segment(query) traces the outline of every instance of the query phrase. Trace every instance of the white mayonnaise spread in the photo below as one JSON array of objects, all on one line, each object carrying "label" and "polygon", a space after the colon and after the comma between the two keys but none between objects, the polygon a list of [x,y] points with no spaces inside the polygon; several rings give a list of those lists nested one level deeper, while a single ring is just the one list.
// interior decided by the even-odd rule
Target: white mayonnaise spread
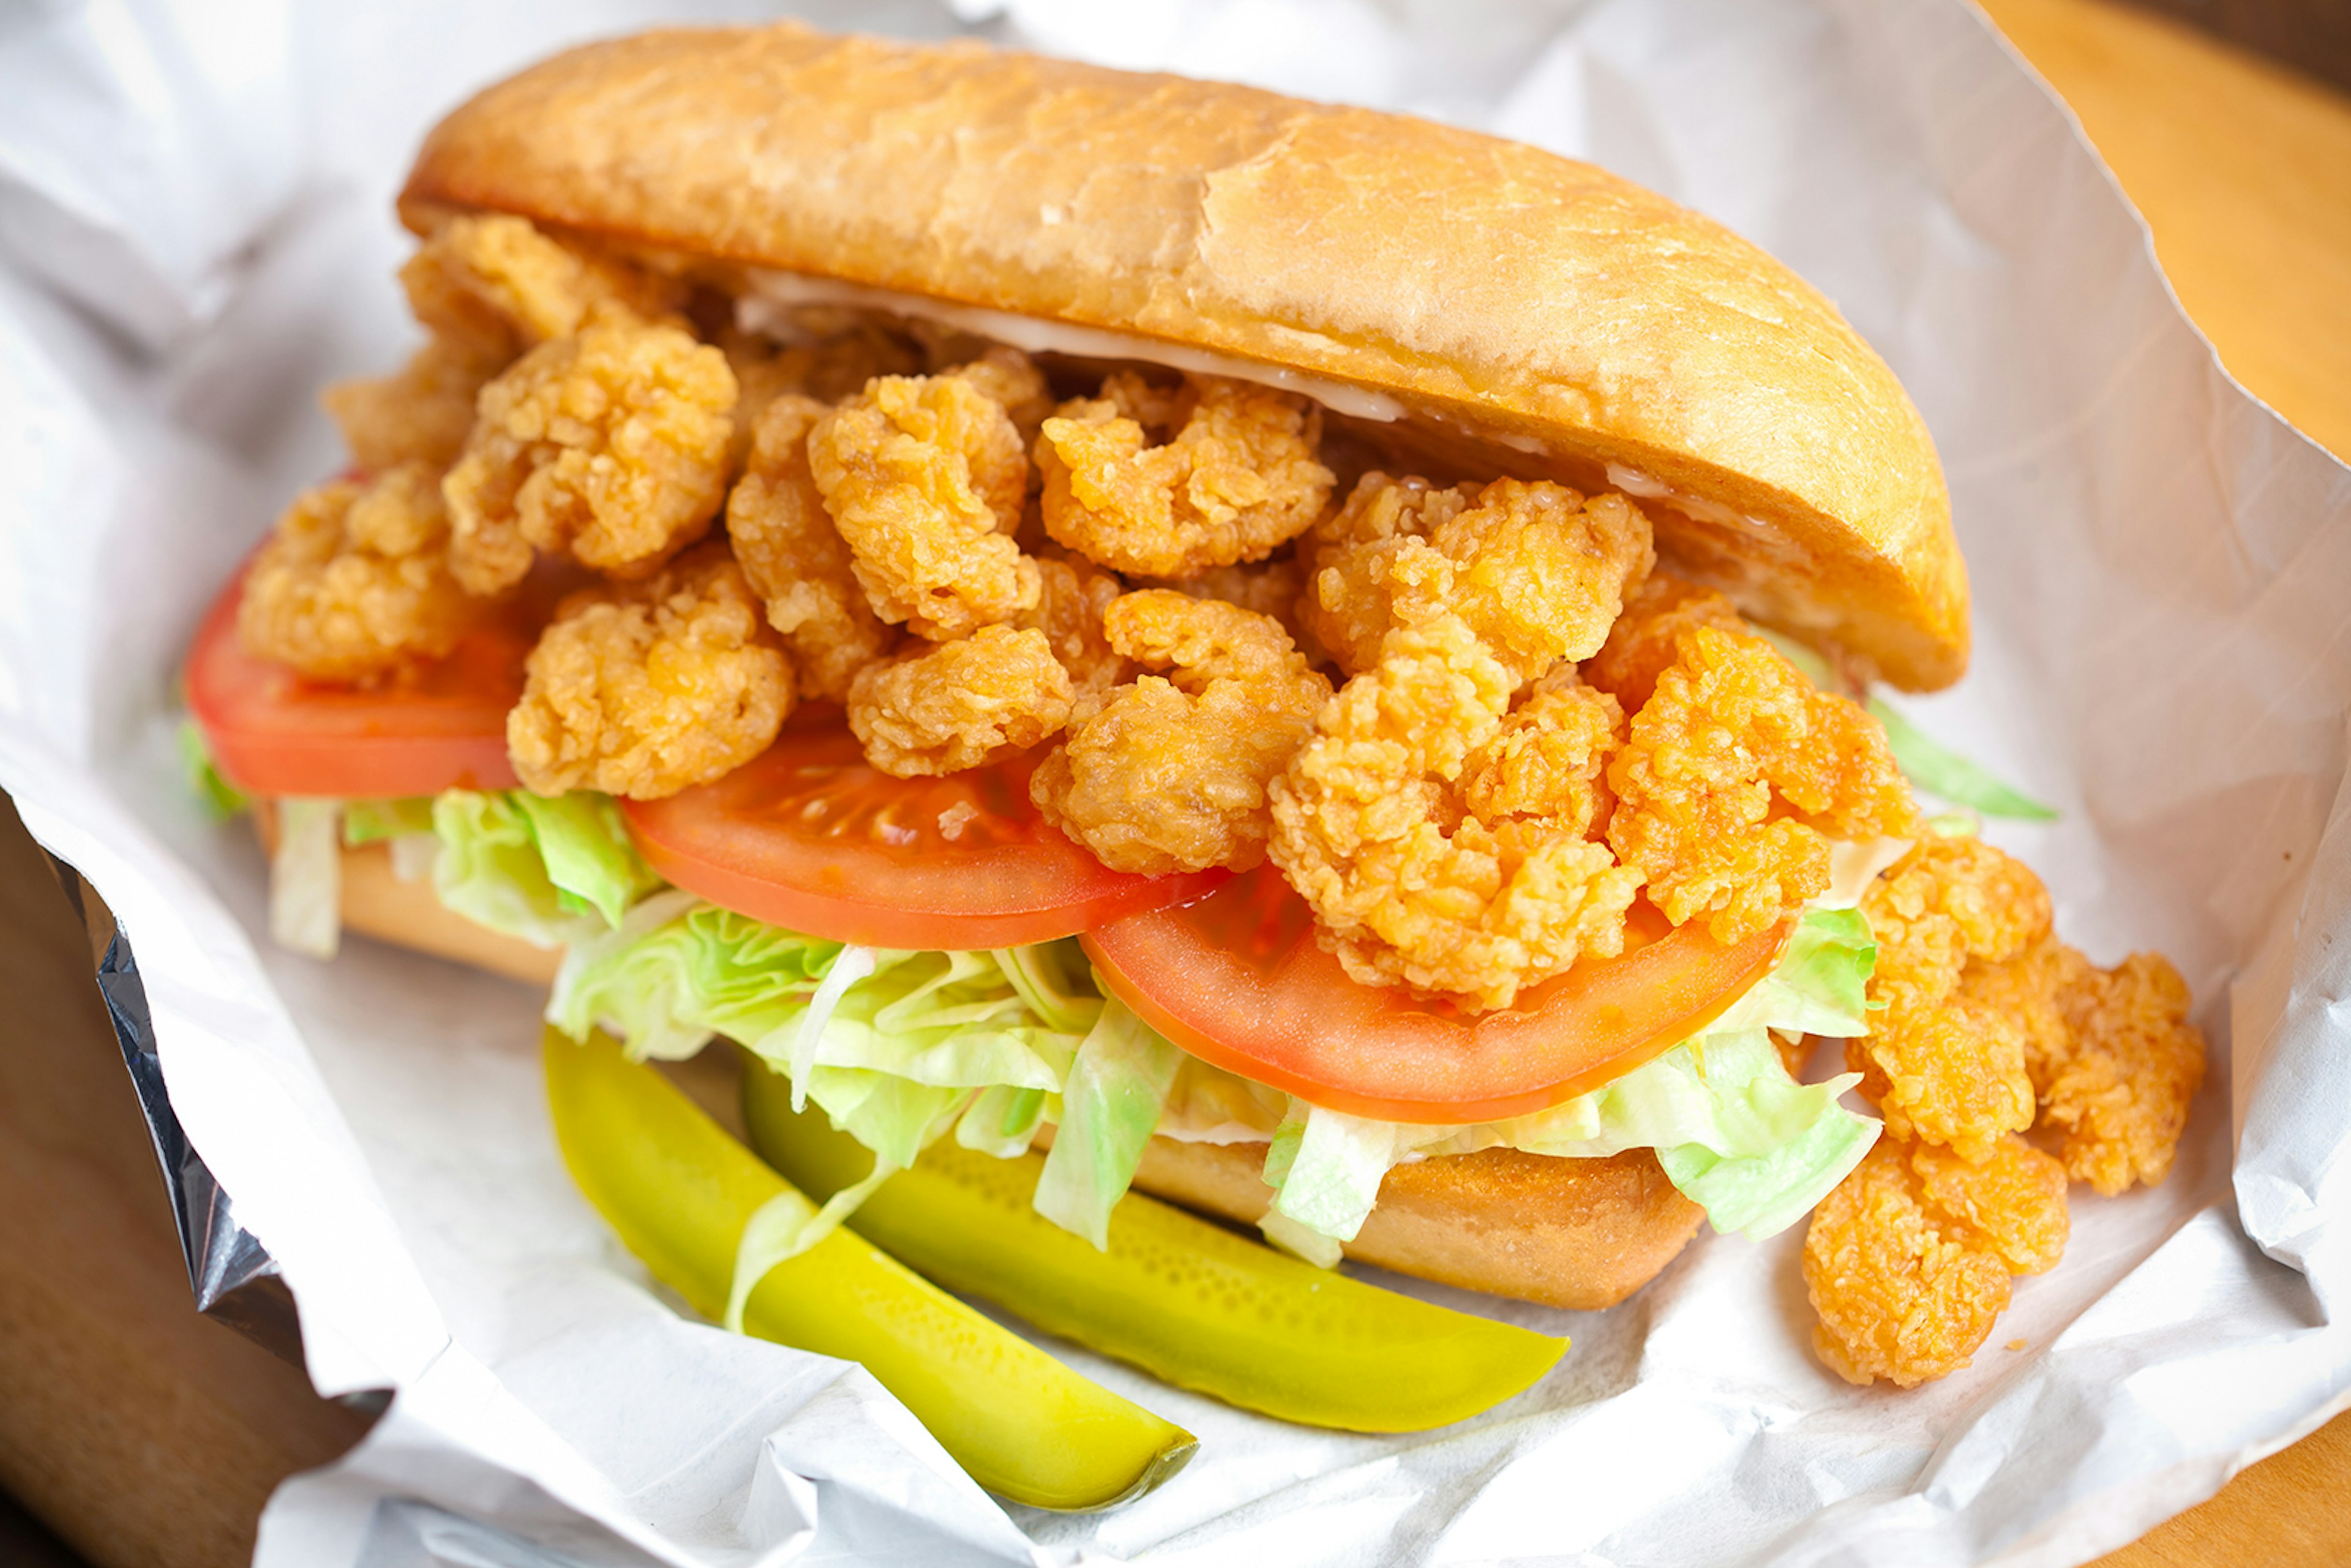
[{"label": "white mayonnaise spread", "polygon": [[1069,324],[1007,311],[940,300],[925,296],[778,270],[752,270],[748,290],[737,300],[737,323],[746,330],[789,337],[785,312],[798,307],[824,306],[877,310],[930,320],[1034,353],[1056,353],[1086,359],[1141,361],[1179,371],[1248,381],[1306,395],[1338,413],[1383,423],[1405,418],[1405,405],[1382,392],[1294,370],[1126,332]]}]

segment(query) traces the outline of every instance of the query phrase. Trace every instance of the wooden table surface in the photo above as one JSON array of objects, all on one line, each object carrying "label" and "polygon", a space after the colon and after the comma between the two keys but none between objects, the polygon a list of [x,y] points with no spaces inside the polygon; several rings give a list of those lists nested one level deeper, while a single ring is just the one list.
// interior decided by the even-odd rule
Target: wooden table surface
[{"label": "wooden table surface", "polygon": [[[89,1562],[110,1568],[226,1568],[248,1560],[258,1509],[280,1477],[337,1455],[365,1430],[365,1418],[316,1398],[299,1372],[193,1312],[172,1225],[131,1092],[93,987],[85,936],[11,812],[0,804],[0,996],[9,1003],[9,1040],[0,1047],[0,1490],[16,1495]],[[1984,0],[1998,24],[2068,100],[2149,222],[2182,300],[2244,384],[2339,455],[2351,455],[2351,100],[2178,26],[2093,0]],[[2311,1568],[2351,1562],[2351,1415],[2239,1475],[2220,1495],[2104,1561],[2106,1568]],[[52,1561],[0,1511],[0,1562],[31,1564]]]}]

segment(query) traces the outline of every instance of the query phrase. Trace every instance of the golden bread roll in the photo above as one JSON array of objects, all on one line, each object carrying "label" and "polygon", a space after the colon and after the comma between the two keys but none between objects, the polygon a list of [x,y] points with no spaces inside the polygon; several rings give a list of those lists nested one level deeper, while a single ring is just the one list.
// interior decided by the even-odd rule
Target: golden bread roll
[{"label": "golden bread roll", "polygon": [[1472,477],[1506,473],[1627,491],[1651,513],[1670,569],[1724,589],[1755,618],[1834,647],[1897,686],[1938,688],[1962,674],[1968,656],[1968,591],[1932,441],[1891,371],[1816,290],[1722,226],[1586,163],[1430,121],[1159,75],[1133,74],[985,47],[829,37],[789,23],[759,29],[668,30],[576,48],[486,90],[431,132],[402,195],[402,215],[422,233],[457,211],[499,211],[604,241],[723,287],[927,314],[1023,347],[1251,376],[1315,393],[1352,430],[1400,449],[1456,455]]}]

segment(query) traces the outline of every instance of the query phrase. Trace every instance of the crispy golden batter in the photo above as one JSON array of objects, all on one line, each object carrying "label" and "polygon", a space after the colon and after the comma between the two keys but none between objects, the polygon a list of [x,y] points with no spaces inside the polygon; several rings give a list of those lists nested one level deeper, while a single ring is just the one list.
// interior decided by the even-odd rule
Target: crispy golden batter
[{"label": "crispy golden batter", "polygon": [[1878,947],[1869,995],[1879,1005],[1869,1034],[1847,1042],[1848,1065],[1865,1074],[1864,1092],[1877,1100],[1895,1134],[1952,1146],[1968,1158],[1980,1158],[2008,1132],[2023,1130],[2032,1120],[2032,1092],[2024,1066],[2028,1027],[2035,1014],[2021,1004],[2036,949],[2050,940],[2050,907],[2045,891],[2029,870],[1991,846],[1971,838],[1928,838],[1876,883],[1863,904]]},{"label": "crispy golden batter", "polygon": [[947,641],[1014,618],[1038,604],[1039,572],[1014,539],[1029,479],[1019,434],[1004,405],[980,389],[985,378],[952,373],[930,377],[881,377],[817,423],[806,443],[812,475],[839,531],[853,554],[853,570],[877,615],[932,641]]},{"label": "crispy golden batter", "polygon": [[1906,1388],[1965,1367],[2010,1300],[2011,1273],[2045,1271],[2061,1258],[2069,1229],[2064,1172],[2055,1161],[2012,1136],[2001,1140],[1980,1165],[1928,1145],[1907,1144],[1890,1135],[1883,1139],[1815,1211],[1806,1239],[1802,1267],[1815,1312],[1814,1347],[1823,1361],[1849,1382],[1865,1385],[1880,1376]]},{"label": "crispy golden batter", "polygon": [[898,778],[953,773],[1028,748],[1063,728],[1074,699],[1072,684],[1044,632],[996,625],[892,662],[867,666],[851,685],[848,718],[872,765]]},{"label": "crispy golden batter", "polygon": [[1317,708],[1331,695],[1328,681],[1311,670],[1276,621],[1226,604],[1155,589],[1125,594],[1112,603],[1103,620],[1108,644],[1120,655],[1166,675],[1144,674],[1082,707],[1063,745],[1049,756],[1032,779],[1032,797],[1050,820],[1114,869],[1152,873],[1222,865],[1242,870],[1262,862],[1269,828],[1266,787],[1310,732]]},{"label": "crispy golden batter", "polygon": [[1875,883],[1863,903],[1878,950],[1867,995],[1880,1009],[1872,1014],[1869,1033],[1847,1041],[1848,1066],[1865,1074],[1863,1092],[1877,1102],[1893,1136],[1949,1146],[1969,1160],[1985,1159],[2006,1134],[2032,1125],[2034,1093],[2026,1069],[2026,1018],[2014,995],[2035,946],[2049,938],[2051,913],[2047,893],[2027,867],[1979,839],[1929,837],[1919,843]]},{"label": "crispy golden batter", "polygon": [[[1620,859],[1645,873],[1650,896],[1677,925],[1703,915],[1718,941],[1735,942],[1774,925],[1828,885],[1828,836],[1859,840],[1902,833],[1916,818],[1909,792],[1875,719],[1844,697],[1817,692],[1784,657],[1761,638],[1698,625],[1680,633],[1676,662],[1659,674],[1653,695],[1633,716],[1629,741],[1610,764],[1609,781],[1619,800],[1608,836]],[[1800,814],[1774,815],[1775,800]]]},{"label": "crispy golden batter", "polygon": [[2206,1063],[2201,1032],[2185,1022],[2191,997],[2178,970],[2160,956],[2137,953],[2112,970],[2099,971],[2078,954],[2066,948],[2060,954],[2057,1000],[2067,1035],[2061,1051],[2036,1057],[2031,1067],[2042,1104],[2042,1123],[2057,1132],[2060,1155],[2069,1175],[2109,1197],[2125,1191],[2135,1182],[2153,1186],[2167,1176]]},{"label": "crispy golden batter", "polygon": [[340,427],[357,465],[375,473],[408,462],[423,463],[438,473],[457,460],[474,420],[478,392],[507,362],[500,357],[485,357],[474,347],[435,333],[414,352],[402,370],[387,377],[348,381],[331,385],[321,396],[322,404]]},{"label": "crispy golden batter", "polygon": [[1727,597],[1663,573],[1655,573],[1627,598],[1623,612],[1582,674],[1591,685],[1615,695],[1629,714],[1636,712],[1648,702],[1659,675],[1677,660],[1678,639],[1684,631],[1703,624],[1729,633],[1750,631]]},{"label": "crispy golden batter", "polygon": [[618,577],[643,576],[704,533],[725,499],[735,382],[723,354],[679,330],[595,313],[580,333],[541,344],[484,388],[465,455],[443,482],[452,517],[451,565],[460,582],[475,594],[494,592],[522,579],[538,550],[566,550],[583,564]]},{"label": "crispy golden batter", "polygon": [[[1604,713],[1570,687],[1542,693],[1521,726],[1504,726],[1515,676],[1459,616],[1444,612],[1390,631],[1378,666],[1352,679],[1317,719],[1314,735],[1274,783],[1272,858],[1317,914],[1321,937],[1358,981],[1460,995],[1478,1007],[1509,1006],[1520,988],[1562,971],[1584,953],[1610,956],[1623,949],[1623,918],[1641,879],[1583,833],[1597,801],[1586,781],[1592,759],[1541,756],[1546,730],[1567,741],[1580,732],[1596,747],[1614,741]],[[1487,803],[1514,810],[1485,821],[1467,811],[1456,782],[1475,761],[1471,782]]]},{"label": "crispy golden batter", "polygon": [[1041,632],[1070,677],[1078,699],[1098,698],[1129,677],[1133,667],[1109,643],[1102,622],[1110,606],[1125,591],[1116,576],[1077,558],[1056,555],[1038,559],[1041,592],[1037,606],[1018,617],[1017,624]]},{"label": "crispy golden batter", "polygon": [[1601,646],[1625,601],[1655,564],[1647,517],[1619,495],[1586,498],[1562,485],[1509,479],[1439,491],[1419,479],[1395,481],[1376,473],[1365,476],[1339,514],[1315,531],[1313,590],[1306,612],[1308,626],[1345,668],[1359,674],[1375,663],[1384,632],[1410,613],[1403,601],[1437,591],[1524,685],[1562,659],[1586,659]]},{"label": "crispy golden batter", "polygon": [[843,702],[857,674],[887,653],[895,635],[873,612],[852,570],[852,552],[836,530],[811,475],[806,453],[806,436],[826,412],[825,405],[805,396],[787,392],[772,399],[759,417],[747,468],[727,498],[726,529],[744,573],[765,603],[767,618],[792,653],[801,696]]},{"label": "crispy golden batter", "polygon": [[585,787],[632,799],[658,799],[722,776],[760,753],[772,741],[795,702],[792,666],[761,618],[759,601],[725,547],[715,542],[687,554],[649,580],[582,593],[566,601],[528,657],[526,690],[507,721],[510,756],[525,787],[545,796]]},{"label": "crispy golden batter", "polygon": [[1419,477],[1395,479],[1377,470],[1363,475],[1340,509],[1316,525],[1301,547],[1311,578],[1300,612],[1307,629],[1345,673],[1357,674],[1376,665],[1383,639],[1394,623],[1391,570],[1396,552],[1406,538],[1425,538],[1443,524],[1475,504],[1478,486],[1468,485],[1440,488]]},{"label": "crispy golden batter", "polygon": [[1499,731],[1468,755],[1459,784],[1460,800],[1475,819],[1490,823],[1507,817],[1551,816],[1571,831],[1589,838],[1603,838],[1615,800],[1605,780],[1606,762],[1627,738],[1627,719],[1615,697],[1580,683],[1573,664],[1562,662],[1506,717]]},{"label": "crispy golden batter", "polygon": [[1044,423],[1033,450],[1043,478],[1042,517],[1045,529],[1056,541],[1122,573],[1182,579],[1216,567],[1261,559],[1312,525],[1328,497],[1334,476],[1315,459],[1321,431],[1321,409],[1303,397],[1220,377],[1187,376],[1180,392],[1155,388],[1129,371],[1107,378],[1099,398],[1072,400]]},{"label": "crispy golden batter", "polygon": [[1042,423],[1055,410],[1050,388],[1043,374],[1026,355],[1009,347],[995,346],[947,371],[1003,407],[1020,438],[1019,450],[1025,455],[1033,448]]},{"label": "crispy golden batter", "polygon": [[652,322],[671,316],[683,293],[675,284],[616,259],[552,239],[518,216],[497,214],[454,217],[424,242],[399,272],[416,319],[488,359],[509,361],[528,349],[579,331],[592,307],[618,308],[631,318]]},{"label": "crispy golden batter", "polygon": [[421,463],[391,468],[370,483],[334,481],[298,497],[246,572],[238,616],[238,639],[249,653],[287,664],[315,679],[352,680],[384,672],[413,658],[434,658],[449,653],[470,620],[474,608],[448,571],[444,552],[449,528],[435,474]]}]

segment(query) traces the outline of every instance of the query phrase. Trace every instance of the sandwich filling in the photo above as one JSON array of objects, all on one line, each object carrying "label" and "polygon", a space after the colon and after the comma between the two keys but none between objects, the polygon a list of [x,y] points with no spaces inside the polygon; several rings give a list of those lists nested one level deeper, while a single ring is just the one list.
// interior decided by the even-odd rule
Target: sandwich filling
[{"label": "sandwich filling", "polygon": [[[1406,440],[1388,399],[1252,367],[1174,362],[1144,341],[938,305],[910,316],[824,284],[622,256],[496,215],[450,218],[402,272],[428,341],[398,374],[329,392],[357,467],[296,500],[191,662],[191,700],[238,781],[284,797],[272,925],[298,946],[332,947],[338,843],[381,838],[459,915],[564,954],[548,1018],[575,1036],[608,1025],[642,1058],[686,1055],[723,1034],[766,1061],[874,1153],[877,1183],[940,1138],[1008,1155],[1053,1129],[1037,1208],[1098,1244],[1151,1136],[1264,1145],[1270,1239],[1334,1263],[1397,1163],[1500,1146],[1571,1158],[1645,1147],[1720,1229],[1768,1236],[1868,1174],[1868,1204],[1814,1225],[1823,1355],[1845,1375],[1913,1381],[1962,1364],[2016,1273],[2053,1262],[2068,1174],[2110,1189],[2160,1178],[2202,1060],[2169,967],[2092,971],[2050,936],[2046,894],[2020,864],[1917,809],[1886,729],[1822,656],[1759,631],[1724,596],[1661,570],[1646,502],[1704,507],[1626,468],[1590,489],[1449,467]],[[1117,938],[1238,878],[1270,924],[1231,933],[1280,987],[1376,1025],[1329,1040],[1270,1040],[1244,1007],[1200,1022],[1182,977],[1136,972]],[[249,728],[298,708],[422,786],[391,801],[323,786],[317,754]],[[1632,965],[1717,979],[1630,1029],[1620,1007],[1578,1003]],[[1520,1078],[1430,1085],[1462,1067],[1426,1048],[1486,1040]],[[1795,1073],[1818,1039],[1845,1039],[1848,1072],[1807,1085]],[[2008,1245],[1988,1206],[2035,1215],[2040,1243]],[[753,1227],[778,1257],[821,1232]],[[2062,1129],[2054,1155],[2019,1139],[2037,1121]],[[430,732],[386,751],[407,714]]]}]

